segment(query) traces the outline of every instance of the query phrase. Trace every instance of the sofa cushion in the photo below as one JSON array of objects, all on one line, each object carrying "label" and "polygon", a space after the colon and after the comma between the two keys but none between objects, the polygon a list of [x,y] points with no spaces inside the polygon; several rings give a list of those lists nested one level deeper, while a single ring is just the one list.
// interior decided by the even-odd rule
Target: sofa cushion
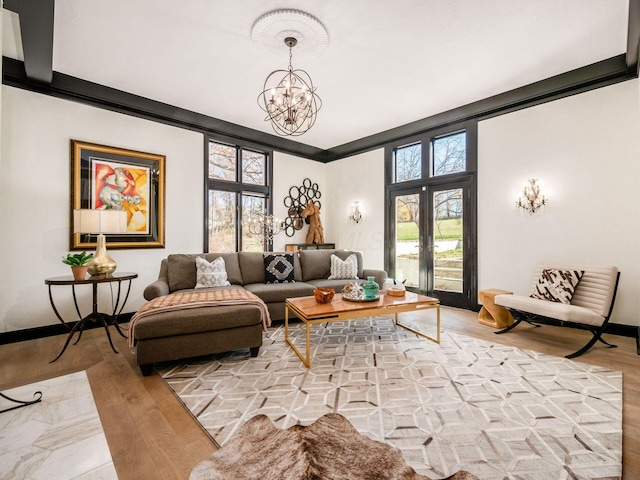
[{"label": "sofa cushion", "polygon": [[294,257],[293,253],[264,253],[263,256],[265,272],[265,283],[288,283],[295,282],[294,275]]},{"label": "sofa cushion", "polygon": [[262,283],[246,284],[244,288],[257,296],[268,304],[274,302],[284,302],[286,298],[305,296],[312,296],[315,288],[314,286],[303,282],[295,282],[293,283],[269,284]]},{"label": "sofa cushion", "polygon": [[229,286],[230,284],[226,272],[224,259],[221,256],[210,262],[201,257],[196,257],[196,282],[195,289],[203,288]]},{"label": "sofa cushion", "polygon": [[[265,269],[263,252],[239,252],[238,255],[239,266],[242,271],[243,284],[265,283]],[[302,277],[300,267],[300,262],[298,256],[294,254],[294,281],[301,281]],[[284,253],[282,252],[274,252],[277,253]]]},{"label": "sofa cushion", "polygon": [[302,281],[321,279],[327,279],[330,275],[331,262],[330,259],[331,255],[334,254],[344,261],[350,254],[355,254],[358,262],[358,267],[357,274],[359,278],[363,278],[363,262],[362,253],[357,251],[326,249],[320,249],[318,250],[301,250],[298,252],[300,257],[300,262],[302,269]]},{"label": "sofa cushion", "polygon": [[172,292],[177,290],[190,289],[194,288],[196,284],[196,269],[195,258],[198,256],[203,257],[210,262],[221,256],[224,260],[228,279],[230,283],[240,285],[244,284],[238,261],[238,253],[208,253],[206,254],[172,254],[167,257],[167,278],[170,290]]}]

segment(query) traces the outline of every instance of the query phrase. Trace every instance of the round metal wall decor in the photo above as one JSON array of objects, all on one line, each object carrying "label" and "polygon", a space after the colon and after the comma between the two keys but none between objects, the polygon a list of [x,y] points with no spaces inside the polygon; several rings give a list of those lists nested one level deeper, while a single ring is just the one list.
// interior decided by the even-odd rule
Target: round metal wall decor
[{"label": "round metal wall decor", "polygon": [[321,201],[320,203],[321,194],[317,183],[313,183],[309,178],[305,178],[300,186],[292,186],[289,190],[289,195],[284,198],[284,205],[288,208],[287,217],[284,221],[284,231],[287,236],[291,237],[299,230],[303,228],[305,221],[308,225],[310,218],[303,219],[300,215],[310,200],[319,208],[321,208]]}]

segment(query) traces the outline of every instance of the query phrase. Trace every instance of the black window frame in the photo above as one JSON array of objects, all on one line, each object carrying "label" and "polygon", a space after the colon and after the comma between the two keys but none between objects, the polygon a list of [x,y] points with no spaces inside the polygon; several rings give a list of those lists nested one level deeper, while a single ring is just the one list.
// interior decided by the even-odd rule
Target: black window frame
[{"label": "black window frame", "polygon": [[[464,229],[469,235],[470,248],[463,267],[471,272],[470,286],[467,299],[460,305],[449,303],[444,297],[440,303],[471,308],[477,306],[477,262],[477,212],[478,124],[477,119],[470,119],[421,132],[386,144],[384,155],[385,202],[384,223],[384,267],[391,275],[392,258],[395,258],[395,249],[393,233],[396,228],[390,223],[394,217],[392,197],[398,193],[423,190],[430,187],[467,182],[470,186],[470,196],[471,211],[465,210],[464,221]],[[466,132],[466,159],[464,171],[441,175],[434,175],[431,149],[433,140],[451,135],[462,131]],[[421,178],[407,181],[395,182],[395,149],[418,143],[422,145]],[[424,205],[420,214],[424,220],[426,212]],[[422,279],[426,272],[420,273]]]},{"label": "black window frame", "polygon": [[[222,135],[211,134],[204,137],[204,207],[203,230],[203,252],[209,252],[209,192],[213,190],[231,192],[236,194],[236,204],[235,221],[237,225],[235,239],[235,252],[242,251],[242,195],[254,193],[264,196],[267,214],[273,214],[273,150],[264,146],[250,142],[242,141]],[[209,178],[209,148],[211,142],[235,148],[236,158],[236,181]],[[265,155],[265,185],[260,185],[242,182],[242,154],[244,150]],[[264,251],[272,251],[273,247],[272,243],[265,240]]]}]

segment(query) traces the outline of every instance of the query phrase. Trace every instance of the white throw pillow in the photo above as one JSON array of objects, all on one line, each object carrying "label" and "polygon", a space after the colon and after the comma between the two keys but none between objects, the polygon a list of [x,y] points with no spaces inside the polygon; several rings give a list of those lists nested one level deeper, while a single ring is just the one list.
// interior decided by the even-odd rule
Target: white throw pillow
[{"label": "white throw pillow", "polygon": [[358,279],[357,273],[358,269],[357,254],[350,254],[344,261],[334,254],[332,254],[330,258],[331,263],[329,280],[341,279]]},{"label": "white throw pillow", "polygon": [[196,257],[197,279],[195,289],[202,288],[226,286],[230,285],[227,275],[224,259],[221,257],[216,258],[213,262],[209,262],[205,259],[200,257]]}]

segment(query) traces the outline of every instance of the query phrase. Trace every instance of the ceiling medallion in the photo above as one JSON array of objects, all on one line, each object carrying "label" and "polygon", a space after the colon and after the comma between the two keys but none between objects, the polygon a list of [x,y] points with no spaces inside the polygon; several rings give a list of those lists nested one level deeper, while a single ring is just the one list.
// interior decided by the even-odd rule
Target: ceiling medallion
[{"label": "ceiling medallion", "polygon": [[296,52],[296,59],[307,64],[311,63],[324,53],[329,44],[329,38],[327,30],[319,20],[306,12],[290,9],[281,9],[268,12],[258,18],[251,27],[251,40],[263,53],[277,60],[285,61],[288,51],[282,47],[286,37],[293,37],[297,39]]}]

